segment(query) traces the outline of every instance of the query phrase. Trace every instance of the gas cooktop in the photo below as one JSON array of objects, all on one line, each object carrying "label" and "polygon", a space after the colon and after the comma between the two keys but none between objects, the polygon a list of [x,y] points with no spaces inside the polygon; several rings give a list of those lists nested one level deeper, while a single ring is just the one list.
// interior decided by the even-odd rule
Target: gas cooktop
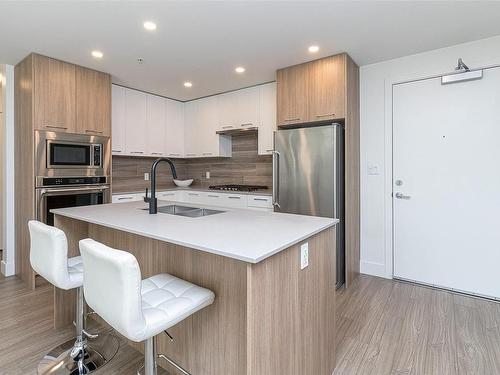
[{"label": "gas cooktop", "polygon": [[221,185],[209,186],[209,189],[220,190],[235,191],[239,191],[250,192],[258,190],[265,190],[268,188],[267,186],[249,185],[227,184],[229,185]]}]

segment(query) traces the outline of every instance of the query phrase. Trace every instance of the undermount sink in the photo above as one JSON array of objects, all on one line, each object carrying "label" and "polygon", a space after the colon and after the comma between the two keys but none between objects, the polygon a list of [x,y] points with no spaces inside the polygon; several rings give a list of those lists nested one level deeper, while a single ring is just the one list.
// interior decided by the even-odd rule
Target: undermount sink
[{"label": "undermount sink", "polygon": [[[158,213],[162,213],[180,216],[191,217],[195,218],[196,217],[200,217],[212,215],[225,212],[225,211],[195,207],[176,205],[168,205],[164,206],[158,206]],[[148,210],[148,207],[141,210]]]}]

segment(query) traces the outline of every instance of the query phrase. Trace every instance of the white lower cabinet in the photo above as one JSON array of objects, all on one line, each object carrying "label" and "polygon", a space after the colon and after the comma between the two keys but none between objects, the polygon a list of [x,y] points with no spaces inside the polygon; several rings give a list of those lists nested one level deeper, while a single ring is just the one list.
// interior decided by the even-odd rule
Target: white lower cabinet
[{"label": "white lower cabinet", "polygon": [[[156,192],[156,196],[159,201],[169,201],[189,205],[204,205],[233,208],[252,209],[267,211],[272,211],[272,201],[270,196],[264,195],[256,195],[238,194],[223,192],[212,192],[191,190],[169,190]],[[112,198],[112,203],[120,203],[136,201],[141,201],[144,197],[144,193],[133,193],[131,194],[114,194]]]},{"label": "white lower cabinet", "polygon": [[272,200],[271,196],[255,195],[247,195],[247,204],[249,208],[254,208],[271,209],[273,208],[272,204]]},{"label": "white lower cabinet", "polygon": [[112,197],[112,203],[123,203],[143,200],[144,194],[142,193],[134,193],[130,194],[114,194]]},{"label": "white lower cabinet", "polygon": [[247,204],[246,195],[240,194],[224,194],[223,197],[222,202],[222,206],[236,208],[246,208]]}]

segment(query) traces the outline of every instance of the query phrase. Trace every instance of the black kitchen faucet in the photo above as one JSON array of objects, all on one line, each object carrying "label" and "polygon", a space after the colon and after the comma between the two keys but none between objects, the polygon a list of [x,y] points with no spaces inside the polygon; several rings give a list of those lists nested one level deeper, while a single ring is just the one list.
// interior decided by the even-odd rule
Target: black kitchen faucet
[{"label": "black kitchen faucet", "polygon": [[144,199],[145,202],[149,203],[149,214],[157,214],[157,209],[156,186],[156,173],[157,165],[161,162],[167,162],[170,166],[173,178],[177,180],[177,175],[175,167],[173,163],[170,159],[166,158],[158,158],[152,164],[150,176],[151,180],[150,185],[151,195],[152,196],[148,197],[148,190],[146,187],[146,193]]}]

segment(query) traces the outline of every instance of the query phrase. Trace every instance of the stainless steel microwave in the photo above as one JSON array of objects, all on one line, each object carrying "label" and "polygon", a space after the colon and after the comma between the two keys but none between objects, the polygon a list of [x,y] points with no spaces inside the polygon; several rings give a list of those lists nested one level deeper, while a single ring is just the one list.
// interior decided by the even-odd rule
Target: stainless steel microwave
[{"label": "stainless steel microwave", "polygon": [[80,143],[67,141],[47,140],[46,149],[46,162],[47,168],[51,168],[55,169],[60,168],[102,168],[102,154],[103,144],[98,144]]},{"label": "stainless steel microwave", "polygon": [[105,176],[109,175],[109,149],[110,141],[109,137],[41,131],[35,131],[36,176],[66,177],[71,176]]}]

